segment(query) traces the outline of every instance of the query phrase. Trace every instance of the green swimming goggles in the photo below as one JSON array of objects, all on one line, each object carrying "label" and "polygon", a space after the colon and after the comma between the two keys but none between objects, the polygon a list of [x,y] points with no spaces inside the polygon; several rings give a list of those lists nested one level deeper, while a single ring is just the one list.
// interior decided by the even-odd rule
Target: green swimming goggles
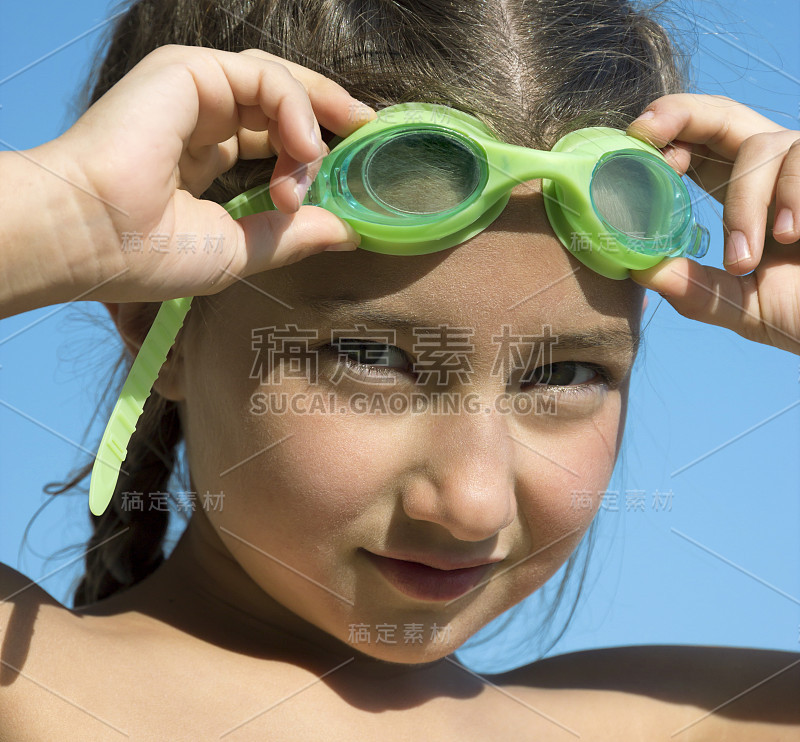
[{"label": "green swimming goggles", "polygon": [[[382,109],[375,118],[343,140],[337,136],[303,202],[325,208],[349,223],[361,236],[360,248],[375,252],[405,256],[425,254],[453,247],[483,231],[501,214],[515,185],[541,177],[545,209],[550,223],[559,240],[583,264],[609,279],[625,279],[630,269],[647,269],[669,256],[703,256],[708,249],[709,231],[695,221],[686,185],[655,147],[609,127],[584,128],[567,134],[548,152],[499,142],[482,122],[470,115],[438,104],[404,103]],[[90,486],[90,512],[100,516],[111,500],[127,447],[150,391],[190,308],[192,297],[164,301],[135,360],[103,436],[93,469]],[[223,205],[234,219],[275,208],[265,184],[245,192]]]}]

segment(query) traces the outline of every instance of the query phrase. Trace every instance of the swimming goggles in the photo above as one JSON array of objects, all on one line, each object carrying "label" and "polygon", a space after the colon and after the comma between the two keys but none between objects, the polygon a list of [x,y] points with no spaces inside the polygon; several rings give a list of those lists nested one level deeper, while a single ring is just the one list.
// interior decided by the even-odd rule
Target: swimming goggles
[{"label": "swimming goggles", "polygon": [[[361,235],[361,249],[393,255],[419,255],[450,248],[482,232],[503,212],[515,185],[541,177],[544,205],[551,227],[562,244],[583,264],[607,278],[625,279],[630,269],[647,269],[669,256],[703,256],[708,249],[709,231],[695,221],[687,186],[655,147],[609,127],[584,128],[565,135],[549,152],[499,142],[482,122],[470,115],[438,104],[404,103],[382,109],[375,118],[344,139],[336,137],[302,203],[321,206],[348,222]],[[111,500],[128,445],[151,389],[191,305],[192,296],[163,302],[133,364],[100,443],[91,476],[89,500],[91,512],[100,516]],[[274,208],[267,185],[260,185],[236,197],[223,206],[235,219]]]}]

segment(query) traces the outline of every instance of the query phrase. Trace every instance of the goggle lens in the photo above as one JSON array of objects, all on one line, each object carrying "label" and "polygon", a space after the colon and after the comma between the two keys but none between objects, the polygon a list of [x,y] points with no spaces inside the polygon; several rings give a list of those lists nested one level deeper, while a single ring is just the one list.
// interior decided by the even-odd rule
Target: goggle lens
[{"label": "goggle lens", "polygon": [[361,149],[346,166],[345,178],[348,191],[362,206],[379,213],[399,216],[440,214],[460,207],[476,193],[482,182],[481,160],[474,150],[458,138],[440,131],[430,130],[417,130],[397,135]]},{"label": "goggle lens", "polygon": [[625,237],[645,243],[638,248],[646,247],[648,253],[669,252],[676,248],[671,239],[683,229],[689,206],[688,193],[677,176],[667,164],[642,153],[627,153],[623,151],[609,154],[600,161],[594,170],[590,187],[591,198],[595,211],[605,226]]}]

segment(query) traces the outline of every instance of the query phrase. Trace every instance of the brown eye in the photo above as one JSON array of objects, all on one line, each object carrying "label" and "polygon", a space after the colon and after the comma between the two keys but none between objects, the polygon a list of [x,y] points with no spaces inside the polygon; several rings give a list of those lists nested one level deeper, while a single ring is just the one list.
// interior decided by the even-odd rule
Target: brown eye
[{"label": "brown eye", "polygon": [[600,370],[594,365],[576,362],[559,362],[538,367],[522,379],[522,383],[531,383],[539,385],[560,386],[572,386],[585,384],[595,378],[598,374],[602,376]]},{"label": "brown eye", "polygon": [[340,361],[362,375],[391,375],[395,372],[404,370],[410,365],[407,356],[400,348],[387,344],[348,338],[342,338],[335,341],[329,347],[330,351],[338,356]]}]

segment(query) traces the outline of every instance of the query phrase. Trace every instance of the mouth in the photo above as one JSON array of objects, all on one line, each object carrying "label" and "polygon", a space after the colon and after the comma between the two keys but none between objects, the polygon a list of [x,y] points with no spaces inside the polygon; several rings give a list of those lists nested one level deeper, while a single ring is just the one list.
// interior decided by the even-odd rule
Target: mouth
[{"label": "mouth", "polygon": [[481,583],[492,568],[493,564],[500,560],[496,559],[466,566],[449,566],[445,568],[434,567],[421,562],[392,558],[365,551],[368,559],[393,587],[408,597],[424,601],[448,601],[453,600],[469,592]]}]

